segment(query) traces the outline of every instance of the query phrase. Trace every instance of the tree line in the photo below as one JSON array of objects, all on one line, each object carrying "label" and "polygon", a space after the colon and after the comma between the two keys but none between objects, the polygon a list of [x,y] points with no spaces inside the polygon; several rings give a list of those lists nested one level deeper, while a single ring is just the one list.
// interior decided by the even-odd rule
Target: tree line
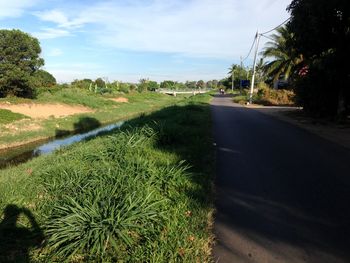
[{"label": "tree line", "polygon": [[117,81],[110,82],[106,79],[100,77],[94,80],[90,79],[77,79],[69,84],[57,84],[54,76],[41,68],[44,64],[44,59],[40,57],[41,49],[38,39],[37,39],[26,33],[19,30],[0,30],[0,97],[15,96],[33,98],[42,91],[53,88],[65,88],[72,87],[91,90],[89,91],[100,94],[117,91],[126,93],[135,91],[139,92],[154,91],[161,89],[182,90],[205,89],[216,89],[221,88],[225,85],[225,80],[195,81],[189,81],[183,82],[168,80],[163,81],[159,83],[148,79],[142,79],[137,83],[133,83]]},{"label": "tree line", "polygon": [[[350,8],[347,0],[293,0],[287,8],[291,15],[289,22],[278,28],[274,34],[268,36],[269,40],[260,54],[262,58],[258,61],[256,69],[256,82],[265,83],[272,87],[284,86],[294,91],[297,104],[303,106],[304,110],[321,117],[346,118],[350,113],[350,69],[348,65],[350,58]],[[233,64],[230,68],[227,87],[231,84],[230,79],[234,77],[234,86],[237,86],[238,80],[242,78],[242,66]]]}]

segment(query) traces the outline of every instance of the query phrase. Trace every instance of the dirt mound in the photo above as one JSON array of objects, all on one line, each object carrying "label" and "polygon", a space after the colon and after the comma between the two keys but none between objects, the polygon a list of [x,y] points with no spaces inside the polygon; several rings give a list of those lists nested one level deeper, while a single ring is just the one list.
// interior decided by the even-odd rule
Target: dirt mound
[{"label": "dirt mound", "polygon": [[123,97],[119,97],[117,98],[113,98],[109,99],[112,100],[116,102],[120,102],[124,103],[128,102],[128,99]]},{"label": "dirt mound", "polygon": [[93,112],[90,108],[82,106],[73,106],[65,104],[16,104],[0,103],[0,109],[6,109],[18,113],[26,115],[32,118],[47,118],[51,116],[56,117],[62,117],[71,115],[75,114]]}]

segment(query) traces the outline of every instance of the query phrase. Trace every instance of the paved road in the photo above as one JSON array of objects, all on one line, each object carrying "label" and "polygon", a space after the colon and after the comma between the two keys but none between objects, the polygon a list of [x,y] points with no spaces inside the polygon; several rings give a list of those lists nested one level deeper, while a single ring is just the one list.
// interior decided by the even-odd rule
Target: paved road
[{"label": "paved road", "polygon": [[214,131],[217,153],[216,204],[217,211],[214,225],[217,241],[214,251],[215,261],[221,263],[260,262],[269,263],[294,262],[330,263],[337,262],[350,262],[350,151],[342,147],[292,125],[278,120],[252,109],[245,108],[231,102],[231,98],[218,96],[212,100],[212,111],[214,123]]}]

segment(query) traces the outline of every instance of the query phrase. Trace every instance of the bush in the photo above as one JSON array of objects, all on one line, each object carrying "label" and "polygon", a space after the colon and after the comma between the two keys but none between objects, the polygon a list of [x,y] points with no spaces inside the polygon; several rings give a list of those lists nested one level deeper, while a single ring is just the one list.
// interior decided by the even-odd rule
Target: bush
[{"label": "bush", "polygon": [[257,94],[253,98],[255,102],[260,104],[267,105],[294,105],[295,101],[295,96],[294,92],[290,90],[280,89],[279,90],[271,89],[267,84],[263,83],[259,83]]}]

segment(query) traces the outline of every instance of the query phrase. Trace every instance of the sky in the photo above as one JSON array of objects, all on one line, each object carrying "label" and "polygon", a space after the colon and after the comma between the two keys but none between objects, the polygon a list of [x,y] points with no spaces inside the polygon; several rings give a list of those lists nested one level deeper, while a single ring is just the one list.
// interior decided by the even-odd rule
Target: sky
[{"label": "sky", "polygon": [[[221,79],[225,77],[231,64],[240,64],[240,56],[245,57],[248,53],[257,30],[264,32],[273,28],[288,18],[290,14],[285,10],[291,0],[116,0],[112,1],[98,0],[72,0],[68,1],[58,0],[0,0],[0,29],[19,29],[39,39],[45,64],[44,69],[54,75],[59,82],[69,82],[76,79],[101,77],[110,81],[116,80],[134,82],[144,78],[158,81],[167,80],[177,80],[175,81]],[[245,67],[252,64],[253,53],[244,62]],[[261,39],[260,50],[264,45],[267,39]]]}]

